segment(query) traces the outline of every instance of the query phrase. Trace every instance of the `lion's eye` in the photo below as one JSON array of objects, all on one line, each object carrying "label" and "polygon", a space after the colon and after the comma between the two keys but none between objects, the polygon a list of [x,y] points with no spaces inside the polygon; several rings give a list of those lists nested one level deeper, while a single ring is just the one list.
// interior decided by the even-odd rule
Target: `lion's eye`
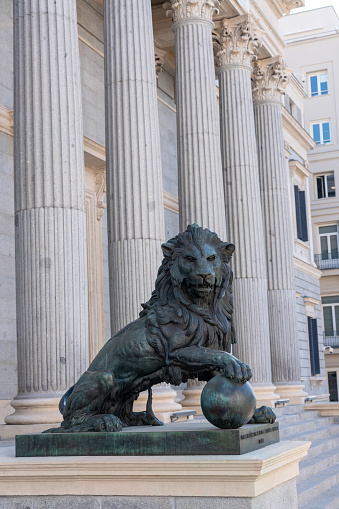
[{"label": "lion's eye", "polygon": [[189,262],[193,262],[197,259],[196,258],[189,256],[188,256],[184,259]]},{"label": "lion's eye", "polygon": [[209,257],[206,259],[210,262],[215,260],[216,259],[216,255],[213,255]]}]

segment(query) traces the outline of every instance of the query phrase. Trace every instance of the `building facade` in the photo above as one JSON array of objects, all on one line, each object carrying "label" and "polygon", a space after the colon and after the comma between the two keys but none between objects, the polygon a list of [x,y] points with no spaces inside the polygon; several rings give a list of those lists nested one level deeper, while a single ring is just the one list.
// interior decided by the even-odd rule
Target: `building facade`
[{"label": "building facade", "polygon": [[336,185],[339,180],[339,141],[338,137],[339,103],[336,93],[336,84],[339,78],[339,58],[336,50],[339,42],[339,18],[333,7],[326,7],[292,15],[281,20],[281,29],[287,44],[286,53],[286,60],[302,81],[306,97],[304,103],[304,120],[305,128],[314,139],[316,146],[309,154],[310,170],[310,198],[314,244],[314,259],[321,272],[320,284],[324,333],[324,344],[326,348],[326,369],[331,397],[331,401],[338,401],[339,363],[339,341],[338,337],[339,323],[339,268],[338,245],[339,199]]},{"label": "building facade", "polygon": [[[188,2],[83,0],[39,3],[0,0],[2,45],[0,75],[0,169],[1,245],[0,282],[1,344],[0,393],[7,424],[53,423],[60,419],[56,406],[60,397],[87,366],[106,339],[139,315],[140,303],[149,299],[161,258],[160,243],[195,221],[237,245],[233,262],[235,313],[238,341],[234,353],[254,368],[253,384],[259,402],[273,405],[277,399],[288,398],[291,403],[302,403],[308,394],[328,399],[324,360],[319,280],[321,273],[314,263],[313,233],[310,227],[310,172],[306,156],[315,143],[303,126],[305,92],[284,62],[285,45],[279,33],[278,20],[303,1],[207,1]],[[155,389],[155,409],[161,417],[181,407],[198,407],[201,385],[195,381],[188,382],[179,405],[174,389],[165,384]]]}]

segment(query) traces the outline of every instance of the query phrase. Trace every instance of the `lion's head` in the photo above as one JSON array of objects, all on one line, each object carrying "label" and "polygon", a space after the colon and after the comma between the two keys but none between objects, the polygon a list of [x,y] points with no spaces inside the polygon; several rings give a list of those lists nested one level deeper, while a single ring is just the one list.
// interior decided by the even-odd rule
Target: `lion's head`
[{"label": "lion's head", "polygon": [[232,287],[232,272],[228,264],[234,251],[234,245],[220,240],[217,234],[193,224],[187,227],[187,230],[162,245],[164,257],[162,264],[159,270],[152,298],[145,304],[141,316],[147,314],[149,326],[153,331],[159,331],[163,325],[175,322],[179,324],[186,334],[192,336],[192,344],[200,344],[229,351],[230,344],[236,342],[232,318],[233,310]]},{"label": "lion's head", "polygon": [[203,307],[210,304],[215,295],[220,299],[223,288],[223,284],[230,273],[230,269],[228,263],[234,251],[234,245],[226,242],[222,242],[216,234],[207,229],[204,229],[195,224],[188,227],[186,231],[167,242],[162,245],[164,258],[163,266],[168,265],[172,281],[173,286],[180,289],[188,300]]}]

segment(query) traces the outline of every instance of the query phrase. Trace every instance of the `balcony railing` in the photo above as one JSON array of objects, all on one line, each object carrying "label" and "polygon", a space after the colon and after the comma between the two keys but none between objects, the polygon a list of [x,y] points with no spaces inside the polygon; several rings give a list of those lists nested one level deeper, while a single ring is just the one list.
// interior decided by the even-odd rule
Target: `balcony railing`
[{"label": "balcony railing", "polygon": [[334,251],[336,252],[328,253],[316,254],[315,257],[315,262],[317,266],[320,270],[332,269],[336,269],[339,268],[339,256],[338,251]]},{"label": "balcony railing", "polygon": [[339,331],[333,330],[325,330],[324,333],[324,344],[325,346],[329,346],[337,348],[339,348]]}]

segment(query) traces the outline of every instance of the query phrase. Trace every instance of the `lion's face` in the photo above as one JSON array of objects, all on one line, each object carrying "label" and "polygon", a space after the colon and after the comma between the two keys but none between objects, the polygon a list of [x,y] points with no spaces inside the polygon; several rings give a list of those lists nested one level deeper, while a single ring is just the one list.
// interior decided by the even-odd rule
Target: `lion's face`
[{"label": "lion's face", "polygon": [[214,289],[216,285],[220,285],[221,277],[221,266],[222,262],[218,252],[214,245],[207,244],[199,245],[189,244],[184,246],[177,260],[177,267],[180,272],[183,282],[184,287],[189,296],[209,301]]}]

